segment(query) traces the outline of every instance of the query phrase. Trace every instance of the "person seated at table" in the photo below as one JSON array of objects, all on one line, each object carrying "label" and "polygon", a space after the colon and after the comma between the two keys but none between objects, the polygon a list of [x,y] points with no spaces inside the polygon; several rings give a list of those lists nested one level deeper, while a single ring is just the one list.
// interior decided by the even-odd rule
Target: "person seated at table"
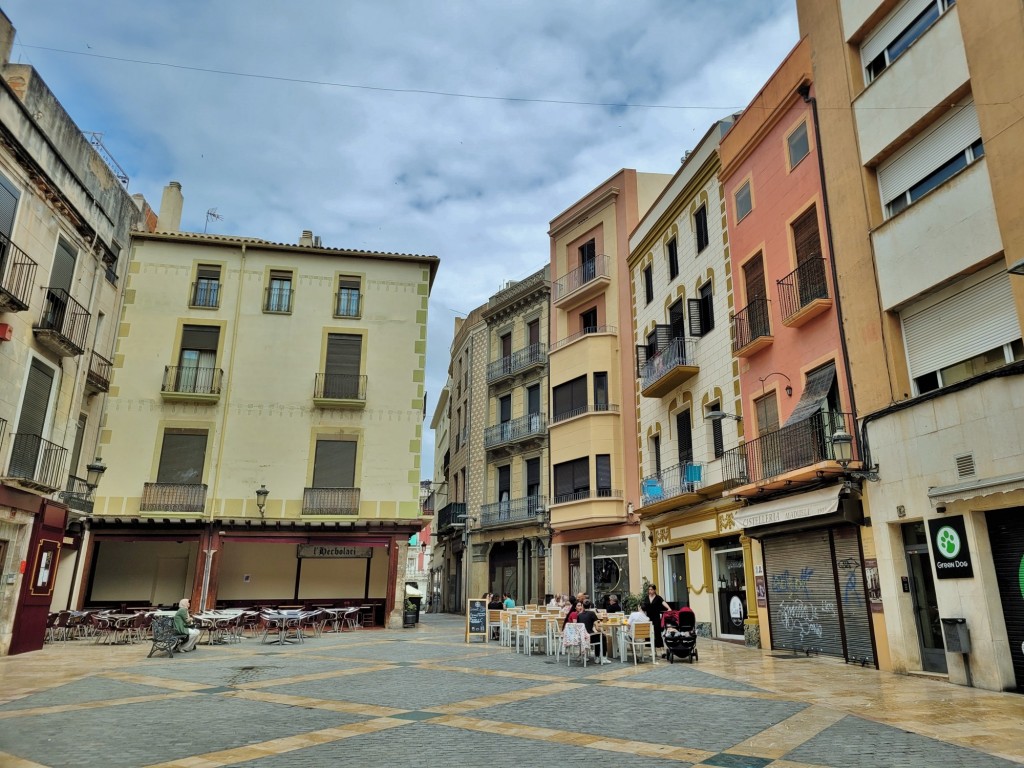
[{"label": "person seated at table", "polygon": [[583,610],[583,602],[579,602],[568,611],[563,621],[562,629],[564,629],[567,624],[576,623],[579,615]]},{"label": "person seated at table", "polygon": [[649,622],[650,620],[647,615],[637,607],[628,617],[627,622],[629,629],[631,635],[632,633],[632,627],[639,622]]},{"label": "person seated at table", "polygon": [[609,613],[619,613],[623,612],[622,606],[619,604],[617,596],[613,594],[609,594],[606,599],[606,606],[605,610]]},{"label": "person seated at table", "polygon": [[181,652],[189,652],[194,650],[201,633],[201,630],[190,627],[191,620],[189,614],[190,602],[188,598],[184,598],[179,601],[179,607],[174,617],[174,629],[176,634],[185,638],[178,650]]},{"label": "person seated at table", "polygon": [[599,630],[595,630],[595,625],[599,620],[597,615],[593,608],[591,601],[587,600],[582,605],[582,609],[577,616],[576,623],[582,624],[586,627],[587,633],[591,638],[597,635],[597,648],[601,664],[606,664],[610,663],[605,654],[604,645],[604,636]]},{"label": "person seated at table", "polygon": [[546,607],[549,609],[559,609],[561,606],[561,595],[552,595],[552,596]]},{"label": "person seated at table", "polygon": [[505,592],[503,602],[504,607],[506,610],[510,610],[516,606],[515,601],[508,592]]},{"label": "person seated at table", "polygon": [[489,601],[487,605],[487,610],[504,610],[505,608],[504,604],[499,596],[495,594],[491,594],[489,597]]}]

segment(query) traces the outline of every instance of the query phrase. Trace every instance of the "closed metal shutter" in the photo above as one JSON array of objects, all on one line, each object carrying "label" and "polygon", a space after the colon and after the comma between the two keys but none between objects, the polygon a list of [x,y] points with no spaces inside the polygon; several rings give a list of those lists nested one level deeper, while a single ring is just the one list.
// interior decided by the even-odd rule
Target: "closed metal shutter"
[{"label": "closed metal shutter", "polygon": [[39,439],[44,435],[50,395],[55,372],[37,360],[32,360],[19,418],[17,431],[18,435],[14,440],[11,451],[9,467],[9,474],[20,477],[34,477],[41,446]]},{"label": "closed metal shutter", "polygon": [[764,539],[762,543],[765,563],[770,629],[772,646],[777,649],[813,651],[823,654],[845,657],[836,598],[829,530],[822,529]]},{"label": "closed metal shutter", "polygon": [[55,254],[48,287],[54,289],[58,289],[70,292],[75,267],[76,253],[74,247],[62,238],[59,238]]},{"label": "closed metal shutter", "polygon": [[13,231],[13,225],[20,193],[15,186],[0,174],[0,235],[6,238],[10,238]]},{"label": "closed metal shutter", "polygon": [[838,526],[832,531],[840,598],[839,604],[846,643],[846,658],[850,661],[875,665],[875,657],[870,616],[866,592],[866,585],[858,531],[854,526]]},{"label": "closed metal shutter", "polygon": [[1024,508],[1014,508],[987,513],[988,528],[997,580],[1009,644],[1017,691],[1024,693]]},{"label": "closed metal shutter", "polygon": [[930,5],[934,5],[936,0],[907,0],[890,13],[878,26],[877,30],[861,45],[861,54],[862,64],[865,68],[876,56],[884,50]]},{"label": "closed metal shutter", "polygon": [[313,488],[354,488],[354,473],[357,443],[353,441],[341,440],[317,440],[314,462]]}]

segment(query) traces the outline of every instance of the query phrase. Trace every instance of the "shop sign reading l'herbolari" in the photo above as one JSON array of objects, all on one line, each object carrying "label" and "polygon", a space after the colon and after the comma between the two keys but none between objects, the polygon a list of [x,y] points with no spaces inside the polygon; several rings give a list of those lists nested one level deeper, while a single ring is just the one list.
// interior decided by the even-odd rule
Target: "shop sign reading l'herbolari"
[{"label": "shop sign reading l'herbolari", "polygon": [[928,521],[929,536],[936,574],[939,579],[962,578],[973,578],[973,568],[963,515],[954,515]]}]

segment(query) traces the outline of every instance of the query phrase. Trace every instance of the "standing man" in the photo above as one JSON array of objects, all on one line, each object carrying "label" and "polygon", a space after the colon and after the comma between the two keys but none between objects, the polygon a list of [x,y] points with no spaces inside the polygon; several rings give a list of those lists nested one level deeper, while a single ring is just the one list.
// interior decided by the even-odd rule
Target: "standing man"
[{"label": "standing man", "polygon": [[190,601],[186,598],[179,600],[179,608],[174,617],[174,625],[175,633],[188,639],[186,639],[178,649],[182,652],[188,652],[194,650],[197,642],[201,633],[199,629],[189,627],[190,619],[189,613]]}]

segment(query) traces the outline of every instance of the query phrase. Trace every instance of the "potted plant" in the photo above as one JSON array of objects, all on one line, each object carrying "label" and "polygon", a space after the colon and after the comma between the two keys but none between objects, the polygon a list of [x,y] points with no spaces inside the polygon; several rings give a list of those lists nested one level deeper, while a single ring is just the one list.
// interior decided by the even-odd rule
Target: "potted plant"
[{"label": "potted plant", "polygon": [[411,599],[407,598],[404,600],[403,615],[403,628],[413,628],[416,626],[418,610],[415,604]]}]

